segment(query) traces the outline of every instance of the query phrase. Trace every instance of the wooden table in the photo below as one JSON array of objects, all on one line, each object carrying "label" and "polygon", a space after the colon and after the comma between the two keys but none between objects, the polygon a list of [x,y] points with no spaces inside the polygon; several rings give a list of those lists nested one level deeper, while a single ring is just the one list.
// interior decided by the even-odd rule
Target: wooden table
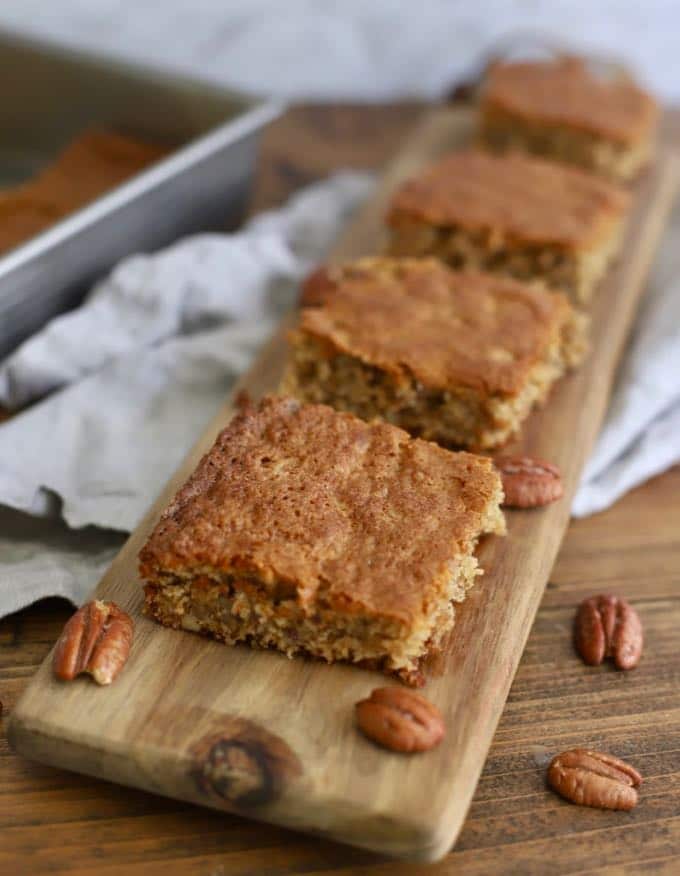
[{"label": "wooden table", "polygon": [[[483,874],[680,872],[680,471],[678,467],[629,494],[609,511],[571,525],[540,609],[465,826],[454,851],[442,863],[429,867],[400,864],[363,852],[31,763],[11,753],[5,735],[6,717],[72,610],[61,600],[46,600],[0,622],[0,695],[6,710],[0,725],[0,873],[155,874],[352,874]],[[266,135],[253,209],[280,203],[291,191],[339,166],[378,167],[387,159],[422,110],[417,104],[378,108],[340,107],[301,107],[286,114]],[[611,813],[575,807],[554,796],[544,785],[545,764],[556,751],[582,744],[601,748],[630,760],[645,776],[641,802],[632,813]],[[573,654],[570,637],[574,607],[587,594],[612,590],[634,601],[643,619],[647,643],[642,665],[633,673],[618,673],[610,667],[586,668]],[[680,117],[674,115],[668,125],[680,134]]]}]

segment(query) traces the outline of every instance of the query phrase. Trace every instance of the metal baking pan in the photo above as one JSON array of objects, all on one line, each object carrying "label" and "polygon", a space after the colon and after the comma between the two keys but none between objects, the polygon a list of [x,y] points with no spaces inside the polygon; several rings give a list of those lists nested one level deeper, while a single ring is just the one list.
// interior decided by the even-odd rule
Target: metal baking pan
[{"label": "metal baking pan", "polygon": [[124,131],[154,142],[173,144],[169,156],[0,258],[0,358],[56,314],[76,304],[90,284],[126,254],[156,249],[189,232],[229,227],[243,214],[251,182],[261,129],[282,111],[279,104],[248,99],[207,83],[60,48],[0,31],[0,80],[5,83],[0,110],[0,187],[28,179],[42,166],[54,159],[67,143],[90,126]]}]

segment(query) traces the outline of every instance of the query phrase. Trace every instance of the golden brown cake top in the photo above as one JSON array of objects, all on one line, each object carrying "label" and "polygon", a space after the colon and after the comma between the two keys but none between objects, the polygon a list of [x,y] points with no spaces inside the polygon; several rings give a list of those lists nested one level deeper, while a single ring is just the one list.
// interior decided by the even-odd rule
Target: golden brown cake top
[{"label": "golden brown cake top", "polygon": [[11,189],[0,191],[0,252],[16,246],[140,172],[166,155],[169,150],[132,137],[102,130],[87,130],[68,145],[56,160],[43,169],[36,177]]},{"label": "golden brown cake top", "polygon": [[398,259],[379,258],[363,260],[343,268],[328,268],[324,277],[323,295],[317,295],[316,305],[302,308],[299,330],[317,337],[332,353],[341,352],[388,373],[396,382],[416,380],[428,389],[445,390],[465,386],[484,394],[514,395],[522,390],[532,367],[545,356],[547,347],[555,341],[573,311],[565,296],[494,274],[453,271],[435,259]]},{"label": "golden brown cake top", "polygon": [[83,132],[68,145],[54,162],[45,168],[35,180],[26,184],[27,189],[41,184],[41,195],[65,196],[67,188],[70,184],[70,198],[75,203],[84,204],[125,181],[167,155],[169,149],[133,137],[106,130],[91,129]]},{"label": "golden brown cake top", "polygon": [[385,423],[368,423],[325,406],[301,404],[291,399],[269,398],[237,415],[221,434],[161,518],[139,557],[142,578],[163,583],[163,575],[232,574],[255,577],[270,584],[265,600],[284,595],[296,598],[311,611],[324,606],[346,612],[368,612],[416,623],[435,594],[482,528],[483,518],[497,498],[500,481],[490,459],[466,453],[452,453]]},{"label": "golden brown cake top", "polygon": [[569,57],[552,61],[499,63],[492,66],[486,78],[482,100],[483,111],[496,107],[526,119],[576,128],[627,145],[634,144],[650,136],[657,122],[658,108],[653,98],[626,76],[604,78],[593,71],[580,59]]},{"label": "golden brown cake top", "polygon": [[551,245],[566,249],[582,249],[597,245],[626,210],[629,198],[622,189],[580,169],[519,154],[500,156],[478,150],[453,153],[427,168],[399,188],[393,199],[388,218],[390,224],[396,226],[413,220],[441,227],[455,226],[489,235],[493,244],[501,248],[505,245]]}]

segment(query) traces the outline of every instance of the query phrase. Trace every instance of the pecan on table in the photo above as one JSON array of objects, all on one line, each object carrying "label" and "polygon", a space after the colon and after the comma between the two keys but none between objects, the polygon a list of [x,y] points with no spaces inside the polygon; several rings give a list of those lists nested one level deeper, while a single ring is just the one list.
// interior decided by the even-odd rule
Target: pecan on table
[{"label": "pecan on table", "polygon": [[635,609],[624,599],[611,594],[604,594],[591,597],[583,601],[578,608],[574,624],[574,644],[579,654],[587,665],[600,665],[605,658],[613,658],[615,664],[618,669],[627,670],[635,668],[638,664],[642,653],[643,643],[643,630],[641,621]]},{"label": "pecan on table", "polygon": [[628,810],[634,808],[638,801],[637,789],[642,781],[641,775],[631,766],[618,758],[596,751],[584,749],[572,749],[564,752],[553,759],[549,765],[547,777],[549,785],[560,795],[576,804],[605,809]]}]

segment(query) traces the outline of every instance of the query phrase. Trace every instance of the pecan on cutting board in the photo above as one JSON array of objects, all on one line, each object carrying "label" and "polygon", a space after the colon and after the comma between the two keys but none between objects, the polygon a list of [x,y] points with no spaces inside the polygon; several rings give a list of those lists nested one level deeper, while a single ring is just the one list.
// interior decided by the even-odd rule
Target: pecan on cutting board
[{"label": "pecan on cutting board", "polygon": [[436,746],[444,736],[445,728],[443,719],[437,707],[415,691],[396,687],[375,688],[369,698],[356,703],[356,717],[358,726],[365,735],[377,744],[394,751],[406,753],[426,751]]},{"label": "pecan on cutting board", "polygon": [[494,460],[495,466],[500,473],[505,497],[503,503],[505,507],[526,509],[543,506],[559,499],[563,494],[563,489],[560,471],[556,466],[548,462],[527,457],[499,457]]},{"label": "pecan on cutting board", "polygon": [[67,622],[56,645],[53,657],[53,670],[56,677],[65,681],[72,680],[82,673],[88,673],[98,685],[108,685],[116,678],[128,659],[133,637],[133,622],[129,615],[112,602],[93,600],[82,606]]}]

